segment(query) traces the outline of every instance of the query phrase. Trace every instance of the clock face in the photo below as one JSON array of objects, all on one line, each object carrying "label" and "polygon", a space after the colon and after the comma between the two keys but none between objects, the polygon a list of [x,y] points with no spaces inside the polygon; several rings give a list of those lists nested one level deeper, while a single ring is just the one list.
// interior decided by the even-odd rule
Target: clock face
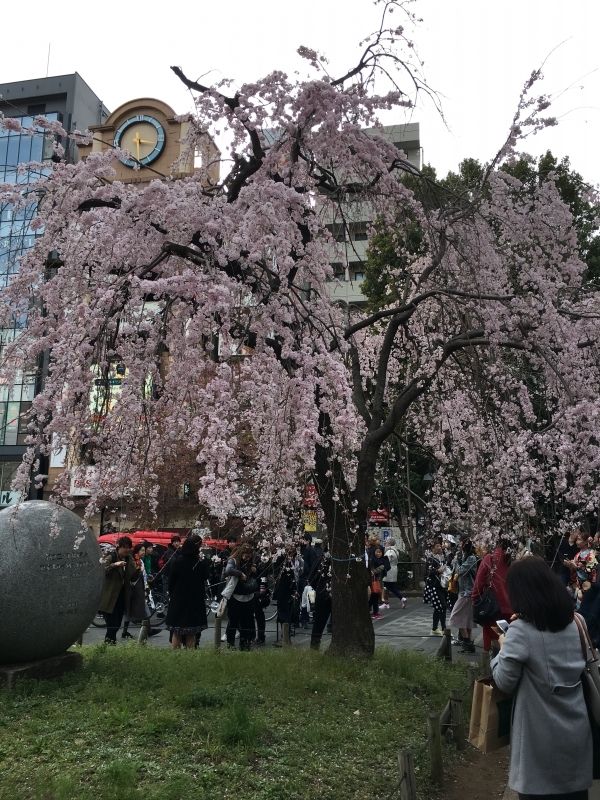
[{"label": "clock face", "polygon": [[161,123],[152,116],[140,114],[126,119],[115,132],[114,141],[114,146],[131,152],[132,158],[121,158],[122,163],[131,168],[138,166],[147,166],[157,159],[163,151],[165,144],[165,131]]}]

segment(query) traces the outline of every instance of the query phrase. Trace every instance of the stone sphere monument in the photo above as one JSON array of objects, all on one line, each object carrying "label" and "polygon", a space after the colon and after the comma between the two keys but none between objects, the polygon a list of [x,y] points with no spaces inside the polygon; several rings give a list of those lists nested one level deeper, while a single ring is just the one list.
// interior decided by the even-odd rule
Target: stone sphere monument
[{"label": "stone sphere monument", "polygon": [[92,620],[98,609],[104,576],[99,545],[95,537],[75,513],[49,502],[34,499],[0,510],[0,665],[37,661],[60,655],[80,637]]}]

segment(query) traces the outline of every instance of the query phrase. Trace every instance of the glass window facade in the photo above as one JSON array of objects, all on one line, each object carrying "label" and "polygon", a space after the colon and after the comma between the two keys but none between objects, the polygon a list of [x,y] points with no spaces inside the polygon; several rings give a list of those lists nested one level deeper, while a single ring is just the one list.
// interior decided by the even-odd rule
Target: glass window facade
[{"label": "glass window facade", "polygon": [[[40,177],[40,173],[22,172],[18,171],[18,165],[32,161],[42,162],[52,157],[52,138],[44,135],[42,129],[38,129],[39,133],[31,135],[22,132],[2,129],[0,133],[0,182],[23,185],[23,192],[27,191],[27,184]],[[0,287],[8,284],[11,275],[18,271],[20,255],[34,245],[36,234],[31,228],[31,223],[36,213],[36,202],[32,201],[23,207],[16,208],[9,205],[0,208]],[[29,116],[19,117],[22,127],[33,128],[34,117]],[[54,113],[46,115],[49,120],[55,121],[59,119],[59,115]]]},{"label": "glass window facade", "polygon": [[[41,172],[19,171],[19,164],[35,161],[42,162],[51,158],[53,151],[53,140],[39,127],[34,134],[0,129],[0,182],[18,184],[26,194],[28,184],[45,173],[42,167]],[[32,231],[31,223],[36,214],[37,203],[33,200],[23,207],[5,206],[0,208],[0,288],[7,285],[18,269],[21,256],[34,245],[36,238],[42,231]],[[35,371],[20,374],[12,386],[0,385],[0,457],[4,446],[24,445],[27,432],[27,414],[31,406],[35,390]],[[18,465],[18,461],[0,460],[0,507],[9,503],[4,495],[8,492],[13,475]],[[0,329],[0,361],[7,343],[13,341],[24,321],[16,319],[14,329]],[[24,116],[18,118],[24,128],[34,128],[34,116]],[[44,115],[50,120],[55,121],[61,118],[56,112]]]}]

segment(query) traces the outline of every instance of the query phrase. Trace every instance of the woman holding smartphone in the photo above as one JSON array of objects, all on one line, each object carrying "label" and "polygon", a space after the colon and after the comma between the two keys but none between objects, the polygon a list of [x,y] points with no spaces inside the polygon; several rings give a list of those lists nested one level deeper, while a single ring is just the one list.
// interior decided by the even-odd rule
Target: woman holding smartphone
[{"label": "woman holding smartphone", "polygon": [[512,724],[509,786],[519,794],[520,800],[588,800],[588,789],[592,783],[593,761],[592,731],[584,698],[581,678],[584,662],[577,625],[574,621],[573,602],[561,580],[540,557],[530,556],[514,563],[508,571],[507,580],[508,597],[515,613],[506,633],[500,636],[500,652],[491,662],[492,676],[499,689],[509,694],[515,692]]}]

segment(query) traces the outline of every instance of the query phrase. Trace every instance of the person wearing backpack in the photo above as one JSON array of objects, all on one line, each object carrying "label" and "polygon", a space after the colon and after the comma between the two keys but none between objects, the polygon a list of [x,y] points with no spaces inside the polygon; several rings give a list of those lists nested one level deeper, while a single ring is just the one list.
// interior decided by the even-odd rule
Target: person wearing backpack
[{"label": "person wearing backpack", "polygon": [[[478,568],[471,596],[473,605],[477,602],[489,588],[492,592],[499,608],[499,618],[509,620],[513,612],[511,608],[506,586],[507,573],[512,560],[510,540],[506,536],[501,535],[493,552],[486,554],[483,558]],[[482,624],[483,642],[484,651],[489,652],[493,642],[498,641],[498,634],[495,627],[495,619]]]}]

